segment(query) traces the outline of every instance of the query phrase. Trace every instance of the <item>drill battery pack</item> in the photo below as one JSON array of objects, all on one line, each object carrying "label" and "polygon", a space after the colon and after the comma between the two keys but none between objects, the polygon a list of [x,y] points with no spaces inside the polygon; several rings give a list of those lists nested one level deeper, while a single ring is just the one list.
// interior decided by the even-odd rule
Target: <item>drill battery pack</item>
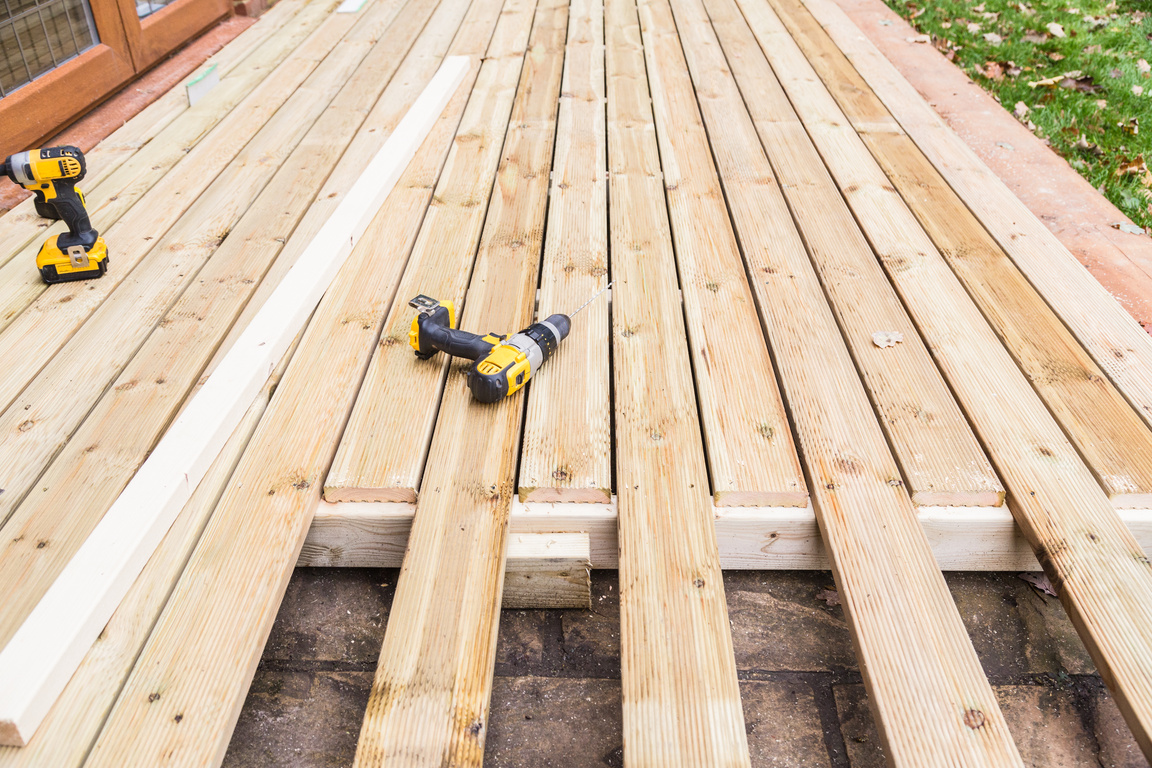
[{"label": "drill battery pack", "polygon": [[62,237],[67,239],[67,234],[50,237],[42,246],[37,256],[37,267],[44,282],[50,284],[96,278],[103,276],[107,272],[108,254],[106,243],[101,236],[89,247],[79,244],[62,247],[58,240]]}]

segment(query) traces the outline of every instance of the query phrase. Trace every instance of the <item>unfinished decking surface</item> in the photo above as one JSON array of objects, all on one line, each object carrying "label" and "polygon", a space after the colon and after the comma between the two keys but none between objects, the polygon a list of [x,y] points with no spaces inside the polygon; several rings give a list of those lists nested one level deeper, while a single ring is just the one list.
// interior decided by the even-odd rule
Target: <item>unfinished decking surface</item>
[{"label": "unfinished decking surface", "polygon": [[[1152,752],[1152,576],[1142,545],[1152,544],[1152,341],[1056,242],[989,176],[827,0],[368,0],[357,14],[333,13],[333,0],[284,0],[214,58],[222,82],[191,109],[174,91],[91,152],[88,205],[112,252],[107,278],[45,288],[32,258],[46,230],[26,202],[0,222],[0,405],[0,646],[7,642],[448,55],[471,56],[469,74],[327,295],[29,747],[0,747],[0,765],[189,765],[219,762],[294,564],[404,566],[356,764],[479,765],[483,750],[509,533],[586,533],[592,566],[620,568],[625,760],[631,765],[745,765],[749,761],[720,569],[832,566],[882,739],[896,764],[1017,765],[1020,759],[939,569],[1044,567],[1145,753]],[[613,279],[613,290],[578,316],[572,335],[522,394],[494,407],[471,401],[458,362],[416,360],[407,345],[408,299],[419,292],[455,302],[464,328],[508,334],[535,317],[572,310]]]}]

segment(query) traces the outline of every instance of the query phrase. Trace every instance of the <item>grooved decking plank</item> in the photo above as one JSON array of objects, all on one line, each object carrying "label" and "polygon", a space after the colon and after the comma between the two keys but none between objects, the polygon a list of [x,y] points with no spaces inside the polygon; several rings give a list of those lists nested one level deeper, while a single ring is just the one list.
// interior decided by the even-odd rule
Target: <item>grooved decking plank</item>
[{"label": "grooved decking plank", "polygon": [[[440,354],[431,361],[418,360],[407,342],[414,311],[406,303],[418,293],[455,304],[459,323],[464,298],[501,159],[501,152],[530,30],[529,21],[515,33],[497,34],[477,81],[475,93],[469,104],[402,280],[398,293],[400,301],[393,305],[323,488],[327,501],[414,501],[428,452],[447,365],[446,355]],[[520,328],[491,329],[498,333],[513,333]]]},{"label": "grooved decking plank", "polygon": [[[124,244],[140,245],[135,235],[143,228],[158,238],[254,133],[243,113],[260,99],[268,99],[272,111],[293,91],[269,82],[268,74],[291,78],[297,76],[284,61],[296,54],[303,40],[316,38],[317,29],[329,15],[336,0],[325,0],[308,5],[288,26],[259,49],[240,69],[221,79],[221,83],[100,184],[85,183],[86,203],[93,225],[109,244],[111,275],[125,275],[133,262],[133,250],[125,260]],[[53,301],[78,299],[74,285],[70,291],[58,284],[50,290],[42,281],[34,262],[44,237],[64,229],[60,224],[53,229],[41,229],[41,235],[0,268],[0,332],[12,324],[22,312],[49,311]],[[149,205],[171,215],[158,218],[137,218],[132,225],[114,229],[114,225],[147,193]],[[200,176],[168,176],[174,171],[199,163]],[[11,398],[7,376],[0,394],[0,407],[6,406]],[[261,125],[272,112],[258,113],[250,116]],[[217,133],[211,130],[225,120],[230,127]],[[211,149],[194,149],[206,138]],[[204,161],[186,159],[193,152],[196,157],[209,156]],[[2,343],[9,344],[7,330],[0,337]],[[221,136],[232,137],[222,142]]]},{"label": "grooved decking plank", "polygon": [[[377,40],[364,60],[235,226],[226,241],[216,249],[187,291],[178,299],[37,481],[37,492],[29,494],[9,519],[6,529],[22,539],[0,551],[0,581],[11,589],[0,616],[15,628],[47,590],[155,446],[192,388],[198,389],[204,368],[281,248],[386,85],[432,11],[435,0],[412,0]],[[350,187],[372,155],[344,160],[336,177]],[[303,120],[305,115],[293,111],[291,120]],[[46,540],[51,546],[36,546]]]},{"label": "grooved decking plank", "polygon": [[[555,312],[571,312],[607,284],[608,252],[603,17],[603,0],[574,0],[569,26],[545,244],[541,275],[538,316],[545,317]],[[580,312],[562,346],[564,351],[533,375],[529,389],[519,479],[520,500],[607,502],[611,496],[611,456],[608,335],[609,303],[606,294]]]},{"label": "grooved decking plank", "polygon": [[1115,506],[1125,508],[1152,508],[1152,432],[1040,295],[884,107],[846,57],[829,52],[815,60],[826,81],[832,83],[840,105],[875,158],[968,291],[1011,354],[1074,443]]},{"label": "grooved decking plank", "polygon": [[[651,35],[645,26],[645,46],[660,155],[682,293],[713,494],[717,506],[804,506],[808,500],[804,482],[765,340],[718,179],[675,31]],[[640,4],[642,21],[645,6]]]},{"label": "grooved decking plank", "polygon": [[449,53],[474,57],[469,74],[318,307],[272,401],[86,763],[88,768],[156,765],[197,766],[220,763],[316,505],[322,480],[379,331],[379,321],[392,299],[402,263],[410,249],[447,154],[501,7],[499,2],[477,2],[470,8]]},{"label": "grooved decking plank", "polygon": [[833,2],[811,0],[806,6],[868,83],[871,89],[994,238],[1146,422],[1152,424],[1152,339],[1058,240],[948,126]]},{"label": "grooved decking plank", "polygon": [[[85,154],[88,170],[81,187],[86,193],[86,204],[91,205],[90,191],[94,189],[189,109],[185,83],[214,65],[222,79],[252,52],[272,37],[283,37],[283,28],[308,4],[307,0],[282,0],[176,85],[122,125]],[[39,217],[34,208],[33,197],[28,197],[0,217],[0,266],[4,265],[34,238],[45,239],[49,234],[50,221]],[[324,16],[316,11],[311,17],[317,25]],[[244,67],[259,66],[258,61],[254,59]],[[312,0],[314,6],[324,6],[323,0]],[[286,54],[296,46],[292,44],[284,49]],[[64,231],[63,226],[50,232]]]},{"label": "grooved decking plank", "polygon": [[[752,206],[754,186],[730,184],[726,187],[744,252],[748,255],[760,311],[765,321],[810,482],[813,505],[845,609],[879,729],[892,765],[1023,765],[917,517],[916,512],[824,292],[815,266],[802,247],[787,247],[780,233],[794,226],[783,204]],[[699,0],[675,0],[675,13],[693,64],[698,70],[710,61],[714,76],[702,91],[714,98],[733,91],[718,45]],[[704,112],[725,183],[739,170],[726,160],[725,144],[746,137],[737,156],[754,168],[767,164],[748,112],[734,95],[723,112]],[[648,0],[649,25],[671,30],[671,15],[664,1]],[[690,114],[675,115],[677,126],[690,122]],[[765,223],[746,213],[760,209]]]},{"label": "grooved decking plank", "polygon": [[[806,49],[816,62],[842,55],[835,44],[798,1],[770,0],[785,22],[766,10],[751,25],[875,249],[1008,489],[1010,510],[1060,595],[1063,604],[1146,755],[1152,752],[1152,593],[1152,566],[1086,465],[961,284],[894,189],[804,57]],[[866,92],[855,92],[854,99],[868,98]],[[746,12],[751,3],[741,0]]]},{"label": "grooved decking plank", "polygon": [[[456,361],[450,366],[430,451],[424,489],[419,500],[357,747],[354,767],[395,766],[481,766],[486,737],[507,543],[507,516],[513,497],[523,405],[517,396],[490,405],[475,402],[465,380],[471,361]],[[520,329],[531,322],[542,244],[567,22],[567,0],[510,1],[505,17],[532,29],[501,154],[502,158],[460,324],[476,333],[495,327]],[[495,65],[512,55],[511,51],[491,51],[487,61]]]},{"label": "grooved decking plank", "polygon": [[621,651],[625,762],[631,766],[748,766],[749,757],[708,486],[707,466],[693,381],[688,331],[680,305],[670,222],[665,200],[655,122],[648,84],[656,75],[647,71],[635,0],[607,0],[606,13],[611,239],[614,286],[613,328],[621,597]]},{"label": "grooved decking plank", "polygon": [[[805,244],[901,469],[914,503],[920,506],[993,506],[1002,504],[1004,489],[884,272],[735,5],[729,1],[709,3],[716,35],[706,33],[707,17],[695,12],[679,27],[738,230],[767,226],[766,220],[784,223],[785,231],[765,235],[762,241],[802,251]],[[878,348],[871,337],[877,331],[902,331],[905,341],[889,348]],[[744,247],[753,275],[764,271],[759,249]],[[725,114],[746,108],[752,120],[726,121]],[[727,70],[729,65],[744,89],[744,97]],[[789,210],[797,228],[788,226]],[[716,34],[725,48],[720,52]]]},{"label": "grooved decking plank", "polygon": [[29,743],[24,747],[0,747],[0,768],[78,768],[83,762],[151,630],[265,409],[294,349],[294,344],[264,387],[142,571]]}]

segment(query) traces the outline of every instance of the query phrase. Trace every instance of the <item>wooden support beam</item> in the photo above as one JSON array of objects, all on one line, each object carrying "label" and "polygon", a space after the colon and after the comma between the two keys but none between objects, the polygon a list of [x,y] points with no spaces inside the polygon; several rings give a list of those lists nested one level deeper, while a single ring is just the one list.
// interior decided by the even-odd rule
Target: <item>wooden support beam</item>
[{"label": "wooden support beam", "polygon": [[1152,425],[1152,339],[1058,240],[947,125],[833,1],[811,0],[805,4],[904,129],[1040,293],[1142,417]]},{"label": "wooden support beam", "polygon": [[[826,570],[830,567],[812,508],[737,508],[713,507],[711,511],[722,570]],[[323,503],[316,514],[297,563],[298,567],[400,567],[406,547],[415,505],[400,503]],[[916,514],[941,571],[1040,571],[1041,567],[1006,506],[985,508],[921,507]],[[609,504],[514,502],[508,518],[511,536],[530,533],[588,533],[592,569],[618,569],[617,503],[615,499]],[[1121,520],[1145,549],[1152,548],[1152,510],[1120,510]]]},{"label": "wooden support beam", "polygon": [[[6,643],[84,541],[168,425],[174,409],[200,375],[203,366],[250,292],[243,280],[258,281],[274,251],[243,247],[260,236],[276,247],[275,236],[291,232],[291,203],[285,228],[269,235],[260,229],[285,212],[285,192],[273,189],[246,223],[240,216],[321,114],[373,45],[363,38],[380,36],[393,12],[386,4],[375,4],[342,47],[349,55],[327,60],[267,125],[159,245],[162,259],[141,265],[131,282],[104,303],[25,393],[24,402],[34,406],[17,415],[38,422],[0,444],[0,456],[11,459],[8,492],[0,497],[0,515],[23,497],[25,501],[4,526],[10,540],[0,552],[0,580],[9,594],[0,610],[0,645]],[[344,126],[346,103],[338,104],[328,113],[337,119],[318,125],[317,134],[346,142],[356,126]],[[160,329],[151,345],[146,341],[168,306],[188,284],[194,284],[186,300],[178,300],[167,327]],[[344,100],[358,120],[373,100],[353,91]],[[239,238],[215,258],[219,240],[210,233],[230,230],[239,222]],[[294,201],[297,216],[304,210],[320,181],[304,182],[305,195]],[[98,408],[89,427],[75,434],[79,441],[68,440],[100,399],[112,407]],[[77,462],[96,468],[97,477],[71,473]],[[323,160],[313,157],[303,170],[323,175]],[[252,374],[262,381],[279,356],[274,356]],[[244,408],[254,395],[260,381],[247,385]],[[247,275],[236,253],[255,260]],[[131,374],[107,389],[126,364]],[[43,464],[63,448],[60,459],[43,472]],[[70,408],[60,408],[60,391],[68,392]],[[288,329],[281,351],[300,327]],[[146,356],[130,364],[143,343]],[[205,334],[197,357],[195,334]],[[157,410],[149,425],[148,408]],[[37,493],[26,493],[35,482]]]},{"label": "wooden support beam", "polygon": [[[472,361],[455,361],[449,368],[423,485],[354,759],[356,768],[375,766],[480,766],[486,737],[507,542],[507,513],[513,497],[523,404],[517,397],[486,405],[474,401],[464,376]],[[492,48],[485,63],[499,77],[491,84],[502,89],[517,83],[511,113],[503,117],[507,134],[460,325],[474,333],[493,328],[523,328],[532,318],[543,235],[567,22],[567,0],[511,0],[504,18],[531,34],[530,39],[514,38],[506,48]]]},{"label": "wooden support beam", "polygon": [[[679,117],[668,114],[665,72],[647,65],[635,0],[608,0],[605,8],[610,226],[614,287],[613,332],[621,606],[621,651],[625,761],[632,766],[748,766],[750,761],[716,539],[710,523],[706,439],[717,484],[729,501],[805,499],[803,483],[782,409],[777,413],[775,380],[768,361],[760,326],[750,310],[735,321],[741,330],[730,335],[719,330],[728,320],[719,314],[701,318],[702,307],[719,308],[704,280],[715,280],[737,313],[752,307],[742,268],[736,273],[737,256],[726,215],[714,211],[702,221],[723,226],[714,232],[694,228],[688,219],[692,202],[714,203],[717,190],[689,172],[707,146],[668,142],[667,133],[680,130]],[[747,401],[722,402],[731,391],[722,366],[706,371],[699,364],[715,366],[737,348],[753,369],[748,385],[766,375],[771,388],[755,392],[763,401],[751,418],[765,427],[756,445],[748,445],[747,422],[736,427],[730,444],[709,430],[722,428],[721,414],[740,413]],[[780,461],[765,478],[756,478],[727,463],[732,459],[754,461]],[[685,186],[670,220],[664,184]],[[717,237],[721,265],[707,266],[712,257],[699,237]],[[691,359],[696,357],[699,393],[720,401],[695,402]],[[682,312],[676,277],[677,255],[685,294]],[[680,231],[678,254],[673,251],[673,231]],[[783,433],[769,433],[778,415]],[[658,146],[657,128],[666,133]]]},{"label": "wooden support beam", "polygon": [[[756,179],[770,178],[765,157],[700,0],[675,0],[675,23],[665,0],[646,0],[641,7],[645,28],[659,30],[672,43],[676,26],[683,30],[688,61],[669,52],[663,80],[688,67],[713,70],[703,91],[726,101],[726,111],[705,110],[704,117],[750,274],[756,276],[754,290],[773,350],[807,472],[814,508],[852,633],[885,751],[893,765],[1022,765],[999,707],[916,516],[914,507],[834,315],[824,289],[830,275],[818,273],[822,263],[800,247],[791,217],[782,204],[766,205],[764,184],[739,183],[750,166]],[[668,122],[679,127],[701,118],[690,93]],[[660,36],[650,47],[658,51]]]},{"label": "wooden support beam", "polygon": [[[86,203],[91,204],[94,191],[114,172],[160,134],[170,124],[188,111],[189,106],[182,82],[140,111],[85,155],[88,169],[82,187],[86,192]],[[214,65],[223,79],[245,60],[245,68],[270,69],[256,57],[247,62],[247,57],[271,38],[285,38],[284,28],[307,4],[307,0],[282,0],[195,70],[190,78]],[[0,217],[0,266],[5,264],[33,239],[41,240],[48,235],[47,229],[50,222],[37,215],[31,195]],[[322,20],[323,14],[315,12],[308,17],[316,26]],[[283,51],[286,56],[300,41],[296,40]],[[323,0],[313,0],[312,5],[323,6]]]},{"label": "wooden support beam", "polygon": [[[1076,450],[1002,344],[965,289],[898,195],[820,79],[828,73],[814,71],[804,52],[817,63],[843,54],[798,0],[769,0],[781,18],[757,4],[761,14],[751,24],[762,46],[889,275],[1008,489],[1010,510],[1032,546],[1145,754],[1152,755],[1152,678],[1147,661],[1152,657],[1152,567]],[[747,16],[751,2],[740,0]],[[853,98],[866,99],[869,93],[856,93]]]},{"label": "wooden support beam", "polygon": [[[573,0],[570,15],[545,244],[538,301],[540,318],[555,312],[570,312],[605,286],[608,278],[608,248],[603,17],[602,0]],[[609,301],[605,295],[581,311],[559,353],[533,378],[529,387],[519,474],[520,500],[606,502],[611,496],[611,462],[609,352]]]},{"label": "wooden support beam", "polygon": [[543,610],[573,608],[589,610],[591,606],[590,575],[590,541],[587,533],[557,534],[522,533],[509,536],[506,566],[501,604],[504,609],[530,609]]},{"label": "wooden support beam", "polygon": [[[473,2],[448,54],[470,56],[471,64],[465,80],[319,306],[268,409],[89,757],[87,768],[163,764],[174,766],[219,765],[318,500],[322,481],[379,332],[379,319],[385,315],[453,138],[501,6],[498,1]],[[151,696],[162,689],[162,699]]]},{"label": "wooden support beam", "polygon": [[182,416],[174,424],[0,654],[0,690],[16,692],[12,697],[0,696],[0,728],[10,725],[17,738],[25,739],[33,731],[147,560],[268,375],[302,327],[440,115],[469,66],[465,59],[449,59],[355,184],[351,192],[274,293]]},{"label": "wooden support beam", "polygon": [[[738,230],[768,226],[775,219],[789,231],[767,235],[781,247],[808,249],[835,315],[916,506],[994,506],[1003,502],[1004,489],[897,295],[784,93],[735,4],[728,0],[708,4],[716,34],[707,33],[708,20],[701,11],[679,25],[705,120],[709,127]],[[877,331],[901,331],[904,342],[888,348],[877,347],[872,338]],[[766,269],[757,251],[745,249],[753,274]],[[727,121],[728,113],[747,108],[752,121]],[[743,96],[728,70],[729,65],[744,88]]]},{"label": "wooden support beam", "polygon": [[[264,122],[271,111],[245,117],[240,115],[269,97],[272,111],[290,94],[298,72],[285,62],[311,50],[314,57],[319,49],[313,47],[318,30],[336,0],[321,0],[304,9],[288,26],[253,54],[246,66],[226,77],[208,96],[151,140],[148,145],[97,185],[87,181],[82,188],[86,191],[86,204],[94,225],[109,243],[115,272],[124,275],[132,262],[124,259],[126,246],[145,236],[159,236],[212,180],[253,133],[251,118]],[[50,299],[35,302],[47,289],[35,267],[35,257],[45,236],[64,230],[62,224],[41,228],[47,221],[39,218],[23,249],[0,268],[0,331],[8,327],[27,306],[51,307]],[[137,219],[132,226],[114,230],[112,226],[146,193],[151,204],[166,217]],[[29,375],[19,365],[0,381],[0,408],[7,406],[12,396],[10,378]],[[179,162],[200,167],[201,177],[180,178],[166,176]],[[278,85],[267,77],[273,72],[290,82]],[[227,118],[229,127],[219,133],[211,130]],[[58,286],[52,292],[57,302],[64,297]],[[209,149],[194,149],[206,138]],[[239,104],[245,104],[241,111],[228,119]],[[139,234],[140,227],[148,227],[146,234]],[[231,142],[220,137],[236,135]],[[307,38],[304,51],[297,50]]]},{"label": "wooden support beam", "polygon": [[0,747],[0,768],[79,768],[83,763],[168,598],[268,403],[291,357],[294,346],[279,364],[207,473],[93,644],[35,734],[24,747]]}]

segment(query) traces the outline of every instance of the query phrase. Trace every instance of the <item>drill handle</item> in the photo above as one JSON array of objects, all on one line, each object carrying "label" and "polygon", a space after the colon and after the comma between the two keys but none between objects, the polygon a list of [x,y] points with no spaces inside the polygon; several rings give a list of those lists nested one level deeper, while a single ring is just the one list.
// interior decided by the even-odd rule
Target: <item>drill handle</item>
[{"label": "drill handle", "polygon": [[487,355],[503,338],[491,334],[481,335],[450,327],[453,320],[451,309],[442,304],[430,311],[424,312],[417,316],[414,329],[416,333],[412,345],[416,350],[416,355],[422,359],[427,359],[442,351],[451,356],[475,360]]},{"label": "drill handle", "polygon": [[[75,181],[69,180],[55,180],[56,196],[44,203],[54,208],[59,217],[69,227],[69,235],[74,238],[81,238],[92,230],[92,225],[81,196],[76,188]],[[38,195],[37,202],[41,202]]]}]

